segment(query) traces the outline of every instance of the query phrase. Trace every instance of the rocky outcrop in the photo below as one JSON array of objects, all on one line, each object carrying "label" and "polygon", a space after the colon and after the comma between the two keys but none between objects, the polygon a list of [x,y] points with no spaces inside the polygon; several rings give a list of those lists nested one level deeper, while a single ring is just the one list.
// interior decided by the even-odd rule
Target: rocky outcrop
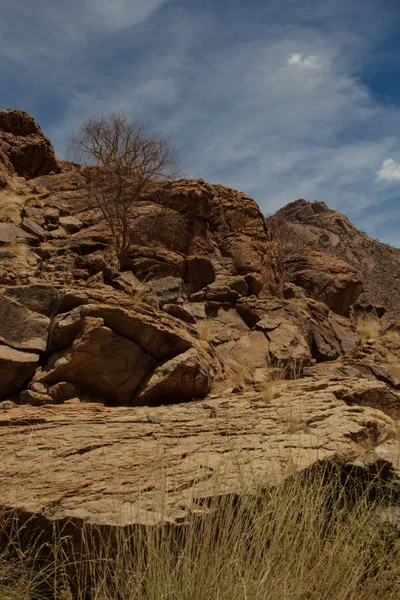
[{"label": "rocky outcrop", "polygon": [[[365,466],[377,446],[381,458],[387,450],[387,469],[399,474],[396,420],[400,417],[400,382],[377,362],[400,349],[400,327],[395,317],[381,319],[382,345],[370,338],[361,344],[353,319],[361,287],[360,270],[368,299],[375,288],[365,278],[385,267],[379,248],[358,232],[346,218],[327,209],[323,203],[295,202],[278,212],[299,239],[285,256],[255,202],[245,194],[200,180],[155,182],[135,206],[130,224],[132,246],[124,273],[119,271],[109,231],[100,212],[90,205],[81,167],[55,160],[53,147],[30,116],[18,111],[0,111],[0,374],[1,378],[0,403],[0,505],[51,520],[74,518],[104,524],[158,523],[162,519],[182,523],[189,510],[200,510],[214,494],[235,494],[279,483],[297,471],[311,468],[323,461]],[[386,309],[373,307],[370,314],[379,321]],[[367,262],[357,253],[372,243]],[[361,295],[359,305],[364,311],[365,299]],[[369,261],[376,251],[373,270]],[[395,295],[395,282],[388,293]]]},{"label": "rocky outcrop", "polygon": [[334,360],[342,354],[350,354],[359,346],[360,340],[354,326],[350,321],[337,316],[328,309],[325,304],[311,299],[295,299],[290,301],[255,298],[243,298],[236,306],[236,310],[249,327],[263,330],[269,340],[273,340],[274,356],[273,360],[278,362],[285,356],[285,362],[298,353],[302,354],[304,360],[311,357],[318,361]]},{"label": "rocky outcrop", "polygon": [[[364,233],[357,230],[345,215],[329,209],[324,202],[315,202],[311,203],[301,199],[287,205],[281,209],[274,215],[273,219],[289,224],[292,228],[292,242],[300,242],[318,249],[324,253],[325,258],[320,260],[324,261],[329,272],[330,260],[334,266],[338,258],[349,266],[350,272],[356,271],[361,278],[363,286],[363,292],[360,298],[361,305],[377,307],[378,311],[387,311],[395,315],[400,312],[400,250],[373,239]],[[345,273],[341,267],[341,273]]]},{"label": "rocky outcrop", "polygon": [[136,405],[156,405],[182,402],[205,397],[209,392],[214,379],[218,373],[218,360],[206,343],[196,345],[196,346],[163,363],[157,367],[148,379],[143,382],[142,389],[136,396],[133,402]]},{"label": "rocky outcrop", "polygon": [[13,348],[4,345],[0,345],[0,378],[1,382],[0,393],[0,398],[3,399],[18,394],[34,373],[39,361],[39,355],[31,352],[23,352]]},{"label": "rocky outcrop", "polygon": [[[106,409],[102,406],[77,402],[43,408],[23,407],[0,410],[0,461],[5,467],[0,471],[1,507],[13,507],[26,515],[39,514],[50,521],[72,519],[107,525],[156,524],[161,521],[181,522],[189,510],[200,510],[205,500],[216,494],[239,494],[270,485],[275,485],[296,472],[327,461],[353,461],[378,445],[381,456],[396,434],[395,422],[378,409],[348,405],[345,400],[356,395],[362,385],[364,390],[372,382],[350,373],[339,381],[333,374],[316,378],[312,375],[300,381],[270,383],[267,397],[264,392],[249,391],[211,396],[206,401],[152,408],[144,407]],[[395,474],[398,467],[395,463],[392,467]]]},{"label": "rocky outcrop", "polygon": [[9,109],[0,111],[0,149],[5,155],[14,168],[17,174],[28,179],[53,172],[58,172],[59,168],[52,145],[31,116],[27,113],[17,110]]},{"label": "rocky outcrop", "polygon": [[97,317],[85,317],[82,322],[81,333],[66,351],[53,355],[49,362],[42,368],[37,371],[32,381],[54,385],[61,382],[77,383],[81,390],[93,395],[97,395],[116,404],[131,404],[135,392],[144,378],[150,373],[154,365],[154,360],[150,355],[145,353],[140,346],[131,340],[116,333],[104,325],[104,319]]},{"label": "rocky outcrop", "polygon": [[326,303],[332,311],[341,315],[345,314],[359,297],[363,287],[361,276],[356,270],[344,261],[312,248],[308,248],[301,254],[294,254],[286,258],[284,265],[286,281],[301,287],[305,290],[308,296]]}]

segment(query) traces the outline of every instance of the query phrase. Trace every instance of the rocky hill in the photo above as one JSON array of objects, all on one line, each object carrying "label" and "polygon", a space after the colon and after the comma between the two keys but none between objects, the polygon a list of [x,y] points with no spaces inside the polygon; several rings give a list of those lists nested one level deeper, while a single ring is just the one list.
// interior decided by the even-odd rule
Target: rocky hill
[{"label": "rocky hill", "polygon": [[13,110],[0,111],[0,400],[0,459],[5,468],[0,474],[1,502],[31,514],[38,511],[48,519],[76,518],[111,523],[156,522],[160,514],[153,504],[163,480],[159,475],[160,458],[168,480],[168,518],[179,521],[190,504],[214,492],[217,479],[225,493],[238,493],[237,454],[245,476],[256,483],[268,473],[271,484],[291,474],[294,452],[297,470],[307,468],[321,460],[354,461],[368,470],[374,462],[367,451],[378,448],[374,456],[386,461],[392,477],[397,476],[395,420],[400,415],[400,383],[374,361],[358,333],[352,308],[364,289],[368,298],[395,311],[395,301],[386,302],[377,282],[366,282],[361,245],[346,248],[346,239],[354,238],[353,226],[320,203],[318,207],[299,200],[279,213],[338,254],[326,268],[326,254],[314,247],[310,253],[292,253],[284,279],[279,248],[256,203],[243,193],[196,179],[155,183],[138,203],[130,221],[131,251],[126,269],[121,273],[112,248],[112,239],[99,211],[90,203],[81,166],[57,160],[50,142],[28,114]]},{"label": "rocky hill", "polygon": [[[358,231],[345,215],[329,209],[324,202],[310,202],[300,199],[285,206],[274,215],[275,222],[283,222],[291,226],[286,235],[290,234],[294,243],[313,245],[313,250],[301,258],[294,253],[293,259],[287,261],[286,267],[289,280],[310,286],[313,272],[315,277],[321,281],[322,272],[326,269],[336,268],[345,273],[347,263],[347,276],[354,279],[354,291],[349,299],[349,307],[357,299],[362,306],[370,305],[376,307],[381,315],[386,311],[399,315],[400,309],[400,249],[394,248],[371,238],[363,232]],[[362,294],[360,295],[360,283],[362,283]],[[337,259],[344,261],[339,263]]]}]

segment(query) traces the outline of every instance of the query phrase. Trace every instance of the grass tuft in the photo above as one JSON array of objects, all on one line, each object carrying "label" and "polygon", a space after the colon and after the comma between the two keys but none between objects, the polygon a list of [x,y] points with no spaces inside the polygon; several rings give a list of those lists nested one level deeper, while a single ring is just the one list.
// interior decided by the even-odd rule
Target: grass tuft
[{"label": "grass tuft", "polygon": [[28,535],[29,525],[3,519],[2,532],[3,544],[0,556],[0,599],[21,600],[35,599],[90,600],[238,600],[398,600],[400,592],[400,548],[397,536],[381,530],[376,518],[378,502],[366,486],[353,486],[353,494],[347,494],[339,475],[323,469],[294,476],[282,486],[238,497],[216,496],[193,507],[185,522],[178,526],[162,523],[158,526],[139,526],[128,528],[102,528],[83,524],[79,532],[71,524],[58,531],[55,527],[51,541]]}]

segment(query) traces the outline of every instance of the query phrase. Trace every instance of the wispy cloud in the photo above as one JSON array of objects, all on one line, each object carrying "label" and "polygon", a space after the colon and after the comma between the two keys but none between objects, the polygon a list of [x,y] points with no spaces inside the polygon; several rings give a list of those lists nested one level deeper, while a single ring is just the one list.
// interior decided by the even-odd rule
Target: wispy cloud
[{"label": "wispy cloud", "polygon": [[[4,10],[0,16],[0,39],[9,62],[0,67],[0,81],[8,78],[12,85],[1,91],[9,106],[13,98],[19,107],[33,112],[60,153],[64,152],[66,138],[81,116],[118,109],[133,113],[153,128],[168,132],[175,139],[189,175],[238,188],[252,195],[267,213],[296,198],[320,199],[349,215],[359,227],[400,246],[399,230],[370,217],[384,205],[387,213],[397,202],[390,184],[400,181],[400,165],[392,158],[400,155],[400,143],[392,133],[400,129],[400,109],[376,97],[359,77],[376,42],[386,37],[394,20],[393,9],[377,8],[372,0],[323,0],[303,0],[300,11],[291,0],[255,0],[251,13],[237,2],[233,11],[231,0],[118,0],[74,0],[69,3],[54,0],[20,1],[24,11],[18,11],[10,0],[4,0],[8,14],[14,14],[16,26],[1,27]],[[362,23],[353,17],[361,8],[365,17]]]},{"label": "wispy cloud", "polygon": [[309,69],[316,69],[320,68],[319,57],[314,55],[305,56],[301,53],[295,53],[291,54],[287,62],[289,66],[293,66],[302,69],[304,68]]}]

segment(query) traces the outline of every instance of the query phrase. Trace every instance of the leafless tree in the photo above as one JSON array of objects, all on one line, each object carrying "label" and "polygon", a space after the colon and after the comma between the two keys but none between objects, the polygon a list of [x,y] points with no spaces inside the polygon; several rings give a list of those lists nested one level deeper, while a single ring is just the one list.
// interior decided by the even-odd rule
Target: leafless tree
[{"label": "leafless tree", "polygon": [[113,113],[104,117],[93,117],[83,120],[77,133],[70,138],[68,150],[73,159],[86,167],[85,171],[89,195],[95,206],[99,208],[108,226],[113,239],[120,267],[123,270],[128,258],[131,243],[130,232],[130,220],[133,209],[145,194],[150,182],[162,179],[174,180],[179,174],[175,154],[169,139],[157,133],[147,134],[144,125],[120,113]]}]

